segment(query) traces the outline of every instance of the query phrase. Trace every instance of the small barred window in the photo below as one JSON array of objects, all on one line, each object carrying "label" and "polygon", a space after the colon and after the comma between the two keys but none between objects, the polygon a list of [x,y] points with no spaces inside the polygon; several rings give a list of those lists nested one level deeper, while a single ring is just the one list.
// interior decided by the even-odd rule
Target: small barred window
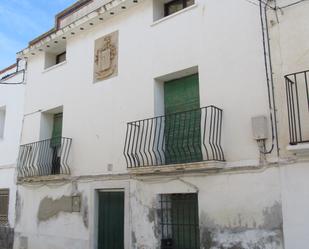
[{"label": "small barred window", "polygon": [[9,190],[7,189],[0,189],[0,226],[3,225],[5,225],[4,226],[8,224],[8,219],[9,195]]},{"label": "small barred window", "polygon": [[161,233],[162,237],[161,242],[161,249],[199,249],[199,227],[198,204],[198,198],[197,194],[163,194],[160,196],[161,210]]}]

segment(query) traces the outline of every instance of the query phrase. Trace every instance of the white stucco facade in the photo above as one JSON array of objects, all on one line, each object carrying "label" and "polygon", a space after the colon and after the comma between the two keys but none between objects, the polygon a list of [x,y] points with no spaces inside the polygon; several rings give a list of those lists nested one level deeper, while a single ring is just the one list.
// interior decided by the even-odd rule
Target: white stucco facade
[{"label": "white stucco facade", "polygon": [[[87,9],[81,9],[72,16],[62,20],[59,31],[44,38],[23,51],[19,56],[28,58],[27,84],[25,94],[25,105],[21,144],[27,144],[51,138],[52,133],[51,126],[46,115],[63,112],[62,136],[73,140],[68,161],[71,172],[67,175],[19,179],[16,209],[15,249],[74,249],[98,249],[98,191],[119,189],[125,193],[124,244],[126,249],[147,249],[160,248],[159,194],[198,193],[200,249],[263,249],[305,249],[308,242],[309,218],[306,211],[309,207],[306,177],[309,173],[306,151],[301,156],[288,150],[289,138],[284,79],[284,75],[309,68],[307,52],[308,48],[306,24],[308,20],[305,13],[309,8],[307,3],[285,8],[282,13],[277,9],[279,24],[273,9],[267,10],[275,87],[279,149],[279,158],[275,146],[273,152],[265,158],[259,152],[257,141],[253,138],[251,118],[257,116],[267,116],[270,133],[267,81],[265,75],[263,41],[259,6],[243,0],[228,0],[216,1],[196,0],[195,4],[173,15],[157,20],[156,2],[145,0],[133,4],[132,1],[112,1],[92,14],[92,5]],[[183,165],[128,169],[124,155],[127,122],[149,118],[164,114],[162,91],[163,82],[198,72],[199,82],[200,107],[214,105],[223,109],[222,144],[226,162],[206,162]],[[118,76],[94,83],[93,76],[95,41],[115,31],[119,33],[118,52]],[[66,61],[45,70],[45,48],[50,52],[60,52],[59,45],[66,48]],[[67,209],[67,197],[80,196],[81,205],[78,213]],[[268,150],[271,146],[271,134],[265,143]],[[281,7],[292,1],[277,1]]]}]

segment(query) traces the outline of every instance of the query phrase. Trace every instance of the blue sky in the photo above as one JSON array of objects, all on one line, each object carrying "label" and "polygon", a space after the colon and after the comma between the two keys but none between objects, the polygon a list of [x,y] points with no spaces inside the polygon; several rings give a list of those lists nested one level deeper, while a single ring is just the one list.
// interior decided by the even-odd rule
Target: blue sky
[{"label": "blue sky", "polygon": [[54,24],[54,16],[61,11],[76,1],[77,0],[0,0],[0,70],[16,62],[16,53],[26,47],[29,41],[52,28]]}]

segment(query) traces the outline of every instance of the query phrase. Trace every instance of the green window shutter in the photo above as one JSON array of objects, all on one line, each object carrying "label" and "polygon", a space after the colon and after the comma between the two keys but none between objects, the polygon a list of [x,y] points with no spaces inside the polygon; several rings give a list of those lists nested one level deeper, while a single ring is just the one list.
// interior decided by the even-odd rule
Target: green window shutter
[{"label": "green window shutter", "polygon": [[63,113],[59,113],[54,115],[53,127],[52,134],[51,146],[53,147],[57,147],[61,145],[62,129],[63,117]]},{"label": "green window shutter", "polygon": [[98,249],[124,249],[124,192],[99,192],[99,218],[98,241]]},{"label": "green window shutter", "polygon": [[198,74],[170,81],[165,82],[164,89],[165,113],[166,114],[171,114],[171,113],[187,111],[194,109],[200,108],[199,89],[199,85]]},{"label": "green window shutter", "polygon": [[[186,77],[166,82],[164,86],[165,116],[167,114],[165,121],[165,146],[166,154],[165,156],[167,164],[193,162],[202,160],[201,143],[201,117],[199,93],[199,85],[198,74],[194,74]],[[173,113],[179,113],[174,115]]]}]

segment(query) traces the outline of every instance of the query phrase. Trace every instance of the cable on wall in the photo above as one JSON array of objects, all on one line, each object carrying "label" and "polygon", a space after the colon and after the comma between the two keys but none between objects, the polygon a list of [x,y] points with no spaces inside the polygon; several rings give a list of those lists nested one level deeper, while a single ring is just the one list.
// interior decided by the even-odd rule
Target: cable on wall
[{"label": "cable on wall", "polygon": [[[27,62],[25,62],[25,68],[20,70],[19,71],[19,67],[20,59],[17,59],[16,66],[16,71],[3,77],[4,78],[0,79],[0,85],[21,85],[25,84],[25,76],[26,72]],[[19,82],[7,82],[9,78],[10,78],[20,73],[23,73],[23,76],[21,81]]]},{"label": "cable on wall", "polygon": [[270,117],[272,138],[272,144],[269,150],[265,149],[259,151],[263,154],[271,154],[276,144],[277,152],[278,157],[279,155],[278,134],[276,107],[274,88],[274,83],[271,53],[268,24],[267,11],[267,5],[261,0],[259,0],[260,14],[262,34],[263,45],[264,55],[265,71],[268,93],[269,107],[270,113]]},{"label": "cable on wall", "polygon": [[270,5],[266,2],[262,0],[243,0],[245,1],[252,4],[256,6],[259,6],[260,1],[264,4],[271,9],[275,10],[273,9],[276,9]]}]

